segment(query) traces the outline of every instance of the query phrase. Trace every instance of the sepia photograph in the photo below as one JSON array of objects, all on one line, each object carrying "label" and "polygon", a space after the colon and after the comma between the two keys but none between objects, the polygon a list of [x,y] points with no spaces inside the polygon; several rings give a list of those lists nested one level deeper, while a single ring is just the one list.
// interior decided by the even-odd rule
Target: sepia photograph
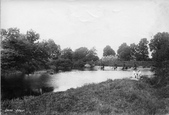
[{"label": "sepia photograph", "polygon": [[169,0],[0,0],[0,36],[1,42],[0,46],[1,56],[1,85],[0,92],[1,104],[0,111],[1,115],[169,115]]}]

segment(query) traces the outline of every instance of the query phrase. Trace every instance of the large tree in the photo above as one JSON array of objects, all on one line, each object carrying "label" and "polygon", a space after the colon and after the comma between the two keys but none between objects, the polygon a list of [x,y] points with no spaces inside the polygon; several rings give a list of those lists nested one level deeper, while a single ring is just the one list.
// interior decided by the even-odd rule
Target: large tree
[{"label": "large tree", "polygon": [[88,52],[86,56],[86,61],[95,61],[99,60],[99,57],[97,55],[96,50],[93,46],[93,48],[91,48]]},{"label": "large tree", "polygon": [[147,55],[149,54],[148,49],[148,40],[146,38],[142,38],[139,43],[137,48],[137,52],[136,57],[138,61],[144,61],[148,60],[149,56]]},{"label": "large tree", "polygon": [[71,48],[66,48],[62,50],[61,53],[61,58],[68,59],[72,61],[73,57],[73,52]]},{"label": "large tree", "polygon": [[130,44],[130,49],[131,59],[133,60],[137,60],[137,55],[138,49],[138,45],[134,44],[136,43],[131,43],[133,44]]},{"label": "large tree", "polygon": [[151,52],[152,50],[152,58],[155,63],[155,73],[156,73],[154,78],[154,82],[155,86],[160,87],[161,87],[165,86],[169,84],[169,33],[165,32],[161,33],[157,33],[154,37],[154,38],[150,40],[150,45],[149,43],[150,49]]},{"label": "large tree", "polygon": [[81,60],[85,59],[85,58],[88,53],[88,48],[84,47],[81,47],[75,50],[73,55],[73,59],[77,61],[77,60]]},{"label": "large tree", "polygon": [[58,59],[61,53],[61,49],[59,44],[58,46],[54,41],[55,40],[50,39],[46,41],[44,40],[38,44],[41,44],[41,47],[42,45],[47,52],[49,56],[49,58],[53,60]]},{"label": "large tree", "polygon": [[118,50],[117,51],[119,59],[126,61],[129,61],[131,58],[131,51],[130,46],[129,46],[125,43],[124,43],[120,45]]},{"label": "large tree", "polygon": [[103,50],[103,56],[108,56],[112,55],[115,56],[115,52],[108,44]]},{"label": "large tree", "polygon": [[90,63],[92,64],[99,59],[97,55],[96,50],[95,48],[91,48],[89,51],[88,48],[84,47],[79,47],[81,48],[76,49],[73,54],[74,67],[77,68],[75,67],[79,68],[84,67],[85,64],[87,63],[91,64]]},{"label": "large tree", "polygon": [[161,33],[157,33],[154,37],[154,38],[150,40],[150,45],[149,43],[150,50],[152,53],[152,57],[154,61],[158,61],[158,62],[160,61],[169,60],[169,33],[165,32]]},{"label": "large tree", "polygon": [[2,71],[13,70],[23,71],[27,73],[30,73],[45,66],[46,63],[48,58],[48,53],[47,55],[46,49],[45,51],[38,42],[36,42],[39,38],[39,34],[38,34],[32,30],[29,31],[25,34],[21,34],[18,28],[9,28],[8,30],[1,32],[2,44],[1,58],[2,60]]}]

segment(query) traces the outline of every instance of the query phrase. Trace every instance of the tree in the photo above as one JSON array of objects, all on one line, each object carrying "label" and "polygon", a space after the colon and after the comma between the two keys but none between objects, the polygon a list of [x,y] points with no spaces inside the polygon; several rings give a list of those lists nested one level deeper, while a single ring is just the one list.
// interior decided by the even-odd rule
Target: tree
[{"label": "tree", "polygon": [[61,53],[61,58],[68,59],[72,61],[73,57],[73,52],[71,48],[66,48],[62,50]]},{"label": "tree", "polygon": [[150,45],[149,43],[150,50],[152,53],[152,58],[154,61],[158,61],[158,62],[162,61],[169,60],[169,33],[165,32],[161,33],[157,33],[154,37],[154,38],[150,40]]},{"label": "tree", "polygon": [[33,43],[38,40],[40,36],[39,37],[39,33],[38,35],[35,31],[31,30],[28,30],[30,31],[27,31],[26,35],[27,39],[30,43]]},{"label": "tree", "polygon": [[86,56],[88,53],[88,49],[85,47],[81,47],[75,50],[73,55],[73,59],[77,61],[78,60],[84,60]]},{"label": "tree", "polygon": [[150,45],[149,43],[150,49],[151,52],[152,50],[152,58],[155,63],[155,70],[154,68],[155,73],[155,77],[153,79],[154,85],[157,87],[163,87],[168,85],[169,83],[169,33],[165,32],[161,33],[157,33],[154,37],[154,38],[150,40]]},{"label": "tree", "polygon": [[148,49],[148,40],[146,38],[142,38],[139,43],[137,49],[136,57],[138,61],[144,61],[148,60],[149,56],[147,55],[149,54]]},{"label": "tree", "polygon": [[[2,65],[2,71],[5,70],[16,68],[21,68],[19,62],[23,63],[21,62],[24,60],[21,60],[23,56],[24,56],[20,50],[24,48],[22,47],[26,47],[25,46],[24,42],[21,41],[19,37],[21,37],[20,34],[19,29],[15,28],[10,28],[7,30],[3,30],[3,32],[1,34],[2,38],[3,36],[2,43],[2,49],[1,53]],[[4,32],[5,31],[7,32]]]},{"label": "tree", "polygon": [[93,48],[89,50],[85,47],[81,47],[79,48],[74,51],[73,58],[74,67],[76,68],[80,68],[85,67],[83,66],[87,63],[89,63],[93,64],[93,62],[97,61],[99,59],[97,55],[96,50],[97,49]]},{"label": "tree", "polygon": [[53,60],[54,59],[58,59],[61,53],[61,50],[59,45],[55,44],[55,42],[51,39],[47,40],[49,41],[45,41],[45,40],[38,44],[41,44],[46,51],[47,53],[48,51],[49,58]]},{"label": "tree", "polygon": [[121,60],[128,61],[131,59],[131,51],[130,46],[129,46],[125,43],[124,43],[120,45],[118,51],[117,49],[118,56]]},{"label": "tree", "polygon": [[99,60],[99,57],[97,55],[96,50],[93,46],[93,48],[91,48],[88,52],[86,56],[86,61],[95,61]]},{"label": "tree", "polygon": [[133,60],[137,60],[137,55],[138,49],[138,45],[134,44],[136,43],[131,43],[133,44],[130,44],[130,51],[131,59]]},{"label": "tree", "polygon": [[115,56],[115,52],[108,44],[103,50],[103,56],[108,56],[112,55]]},{"label": "tree", "polygon": [[61,70],[66,71],[67,70],[71,70],[71,69],[73,65],[72,61],[70,59],[60,58],[56,60],[51,61],[53,62],[51,63],[56,67],[55,70],[56,71]]},{"label": "tree", "polygon": [[35,41],[37,41],[39,38],[39,34],[31,30],[30,33],[28,30],[27,34],[21,34],[18,28],[10,28],[4,32],[3,31],[2,37],[3,35],[2,44],[2,50],[1,54],[2,64],[2,71],[13,70],[21,71],[26,73],[30,73],[45,66],[46,63],[48,58],[48,55],[46,51],[38,42],[36,44]]},{"label": "tree", "polygon": [[73,54],[73,62],[74,68],[80,68],[84,67],[85,63],[86,64],[85,60],[86,62],[86,56],[88,53],[88,49],[85,47],[81,47],[77,49],[76,49]]}]

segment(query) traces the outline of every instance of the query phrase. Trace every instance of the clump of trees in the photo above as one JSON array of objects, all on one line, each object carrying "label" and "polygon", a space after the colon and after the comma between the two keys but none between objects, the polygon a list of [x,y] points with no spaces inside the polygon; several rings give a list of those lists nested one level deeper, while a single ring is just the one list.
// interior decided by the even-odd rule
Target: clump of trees
[{"label": "clump of trees", "polygon": [[120,45],[118,50],[117,51],[119,59],[126,61],[129,61],[131,58],[131,51],[129,50],[131,50],[129,46],[125,43],[124,43]]},{"label": "clump of trees", "polygon": [[108,44],[103,50],[103,56],[111,56],[111,55],[115,56],[116,53],[115,52]]},{"label": "clump of trees", "polygon": [[26,32],[28,33],[24,34],[21,34],[18,28],[9,28],[8,30],[4,30],[4,28],[1,32],[2,46],[1,56],[2,62],[1,64],[2,74],[7,72],[8,74],[8,71],[22,71],[22,72],[27,74],[31,73],[36,70],[46,68],[46,63],[48,60],[49,54],[47,51],[46,44],[38,42],[40,35],[35,32],[32,30]]},{"label": "clump of trees", "polygon": [[141,61],[145,61],[149,60],[148,44],[148,40],[146,38],[142,38],[138,44],[133,43],[129,45],[126,44],[128,43],[124,43],[120,45],[118,51],[117,49],[117,54],[120,60],[128,61],[132,60]]},{"label": "clump of trees", "polygon": [[142,38],[138,44],[133,43],[129,45],[126,44],[128,43],[122,43],[119,47],[117,51],[117,55],[116,53],[108,44],[103,50],[103,57],[110,56],[116,57],[117,56],[119,60],[124,61],[128,61],[132,60],[139,61],[145,61],[149,60],[149,58],[148,43],[149,43],[147,39],[146,38]]},{"label": "clump of trees", "polygon": [[93,64],[99,60],[99,57],[97,56],[96,49],[94,47],[89,50],[85,47],[81,47],[77,49],[74,51],[73,57],[74,67],[75,68],[80,68],[85,67],[83,66],[87,63],[92,65]]},{"label": "clump of trees", "polygon": [[1,65],[3,74],[16,71],[20,71],[26,74],[29,74],[34,72],[35,71],[46,69],[54,69],[55,71],[62,70],[69,70],[73,68],[74,67],[82,67],[87,63],[94,63],[99,59],[97,55],[96,50],[95,48],[88,49],[85,47],[81,47],[77,49],[73,52],[71,48],[66,48],[62,50],[61,51],[60,45],[55,44],[55,43],[52,39],[40,41],[40,35],[34,31],[32,30],[27,31],[26,34],[22,34],[18,28],[10,28],[6,30],[5,29],[1,29],[2,48],[1,55],[2,63]]}]

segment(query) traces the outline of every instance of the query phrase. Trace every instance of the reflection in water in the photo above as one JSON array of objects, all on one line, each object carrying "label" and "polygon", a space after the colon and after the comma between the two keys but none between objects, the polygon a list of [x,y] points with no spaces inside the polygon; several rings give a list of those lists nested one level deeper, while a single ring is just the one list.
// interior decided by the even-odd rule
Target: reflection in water
[{"label": "reflection in water", "polygon": [[49,74],[45,73],[36,73],[28,75],[26,75],[21,72],[16,72],[14,73],[10,73],[6,75],[6,76],[2,78],[1,97],[2,100],[7,99],[20,98],[24,96],[35,95],[39,95],[47,92],[51,92],[53,91],[53,87],[48,84],[51,77]]},{"label": "reflection in water", "polygon": [[[105,71],[101,70],[89,71],[83,71],[75,70],[68,72],[63,72],[52,75],[52,77],[50,81],[49,81],[52,87],[53,85],[54,89],[54,92],[60,91],[64,91],[70,88],[74,88],[82,86],[86,84],[93,83],[98,83],[104,81],[106,81],[108,79],[115,79],[128,78],[132,76],[133,70],[134,69],[130,69],[126,71],[122,71],[121,68],[118,68],[118,70],[113,71],[112,67],[105,67]],[[142,72],[142,76],[143,75],[153,76],[153,72],[151,72],[149,68],[137,68]]]}]

